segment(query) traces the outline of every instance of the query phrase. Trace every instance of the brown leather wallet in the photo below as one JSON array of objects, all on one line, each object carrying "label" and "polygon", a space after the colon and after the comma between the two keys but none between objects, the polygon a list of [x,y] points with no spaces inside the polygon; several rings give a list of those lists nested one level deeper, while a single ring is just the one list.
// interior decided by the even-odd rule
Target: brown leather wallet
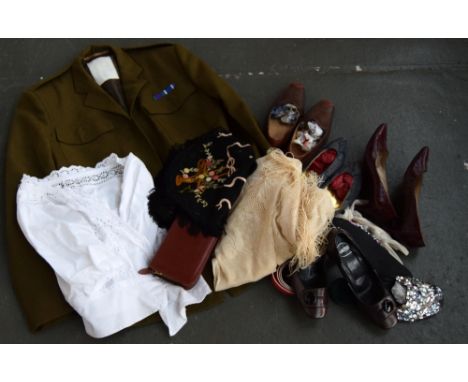
[{"label": "brown leather wallet", "polygon": [[170,227],[165,239],[157,251],[147,270],[140,271],[140,273],[152,273],[190,290],[197,282],[218,241],[218,237],[211,236],[207,236],[202,233],[192,234],[188,231],[188,227],[181,224],[179,218],[176,218]]}]

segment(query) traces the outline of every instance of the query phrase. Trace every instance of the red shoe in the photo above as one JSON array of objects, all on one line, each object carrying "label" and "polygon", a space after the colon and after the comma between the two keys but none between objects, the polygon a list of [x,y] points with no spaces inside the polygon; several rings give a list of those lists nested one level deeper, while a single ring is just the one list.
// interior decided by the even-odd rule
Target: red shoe
[{"label": "red shoe", "polygon": [[312,171],[321,176],[321,183],[328,184],[333,177],[342,169],[345,163],[347,152],[347,141],[343,138],[338,138],[325,145],[317,155],[312,159],[308,165],[304,166],[306,172]]},{"label": "red shoe", "polygon": [[353,203],[360,193],[362,181],[361,172],[358,165],[348,165],[337,173],[326,186],[333,197],[334,206],[336,210],[343,210]]}]

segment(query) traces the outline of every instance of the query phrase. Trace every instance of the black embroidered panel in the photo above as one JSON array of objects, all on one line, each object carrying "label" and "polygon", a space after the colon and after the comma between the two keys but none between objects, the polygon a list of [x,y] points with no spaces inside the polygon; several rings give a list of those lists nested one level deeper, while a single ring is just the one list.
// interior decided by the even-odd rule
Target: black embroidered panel
[{"label": "black embroidered panel", "polygon": [[163,168],[155,178],[155,188],[149,196],[149,212],[159,227],[168,228],[177,215],[187,219],[192,223],[192,228],[199,229],[206,235],[217,236],[221,235],[228,216],[248,177],[256,168],[255,156],[251,145],[241,140],[232,133],[226,130],[218,129],[192,140],[177,148],[171,153]]}]

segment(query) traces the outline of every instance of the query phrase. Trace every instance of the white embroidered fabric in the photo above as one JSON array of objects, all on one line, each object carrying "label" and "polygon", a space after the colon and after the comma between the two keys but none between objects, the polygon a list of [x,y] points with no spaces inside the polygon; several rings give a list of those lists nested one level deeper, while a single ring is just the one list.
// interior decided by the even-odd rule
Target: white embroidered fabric
[{"label": "white embroidered fabric", "polygon": [[27,240],[55,271],[59,285],[67,302],[81,315],[87,333],[94,337],[101,338],[117,332],[158,311],[171,336],[176,334],[187,321],[185,306],[201,302],[212,291],[202,277],[192,289],[186,290],[155,276],[138,274],[138,270],[146,267],[164,238],[166,231],[158,227],[150,217],[147,207],[147,195],[154,186],[152,177],[141,160],[131,153],[126,158],[120,158],[114,153],[93,167],[72,166],[55,171],[41,180],[24,174],[17,195],[17,212],[18,222]]}]

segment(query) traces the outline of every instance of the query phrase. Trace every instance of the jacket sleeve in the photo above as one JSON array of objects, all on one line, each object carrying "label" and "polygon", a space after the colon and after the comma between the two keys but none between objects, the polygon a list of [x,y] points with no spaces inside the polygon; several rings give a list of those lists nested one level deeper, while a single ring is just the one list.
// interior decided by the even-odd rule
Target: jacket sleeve
[{"label": "jacket sleeve", "polygon": [[212,97],[219,99],[223,105],[226,111],[235,125],[234,128],[246,138],[254,143],[262,155],[266,152],[266,150],[270,147],[257,122],[251,112],[250,109],[238,94],[232,89],[228,83],[219,77],[217,73],[204,62],[194,55],[181,45],[174,45],[180,61],[188,75],[196,86]]},{"label": "jacket sleeve", "polygon": [[39,329],[50,321],[50,317],[59,318],[70,313],[72,309],[65,301],[58,287],[55,275],[52,270],[33,249],[27,241],[21,231],[16,218],[16,193],[23,174],[41,177],[48,175],[56,167],[54,161],[50,145],[51,129],[45,110],[36,95],[31,91],[23,94],[19,102],[11,125],[6,154],[5,169],[6,234],[7,242],[7,251],[12,282],[19,301],[25,313],[30,329],[34,331]]}]

